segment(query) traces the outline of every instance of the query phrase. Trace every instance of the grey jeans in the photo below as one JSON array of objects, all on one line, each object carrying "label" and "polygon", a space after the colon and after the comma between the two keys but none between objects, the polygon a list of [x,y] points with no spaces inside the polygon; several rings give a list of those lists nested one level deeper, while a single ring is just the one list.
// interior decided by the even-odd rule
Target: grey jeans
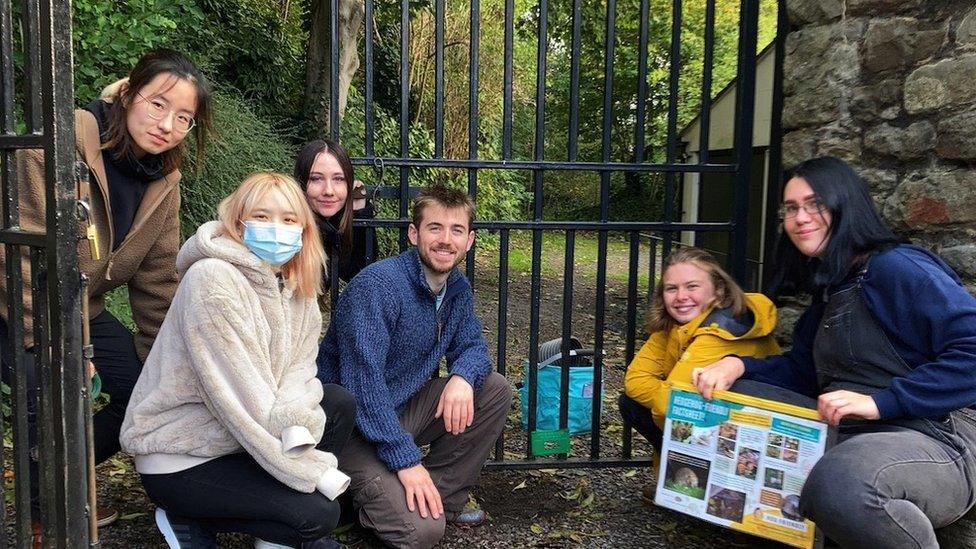
[{"label": "grey jeans", "polygon": [[[458,436],[445,431],[443,419],[434,417],[439,399],[448,378],[439,378],[429,381],[412,397],[400,418],[402,427],[413,436],[418,446],[431,445],[423,462],[440,494],[445,512],[461,511],[467,501],[470,488],[476,483],[488,455],[504,426],[512,399],[511,387],[503,376],[492,372],[475,396],[475,410],[473,424]],[[356,430],[339,456],[339,467],[351,477],[350,491],[362,525],[371,530],[390,547],[430,548],[444,536],[446,522],[443,514],[437,519],[421,517],[418,511],[411,512],[407,509],[405,491],[395,472],[390,471],[377,457],[375,447]]]},{"label": "grey jeans", "polygon": [[[811,470],[801,493],[801,513],[816,523],[826,535],[846,548],[938,548],[935,529],[948,525],[962,516],[976,501],[976,458],[971,450],[976,447],[976,413],[969,409],[954,412],[944,421],[914,420],[928,423],[927,434],[907,426],[880,422],[861,422],[841,426],[836,443]],[[775,386],[741,379],[732,386],[731,391],[788,402],[795,405],[816,408],[814,399]]]}]

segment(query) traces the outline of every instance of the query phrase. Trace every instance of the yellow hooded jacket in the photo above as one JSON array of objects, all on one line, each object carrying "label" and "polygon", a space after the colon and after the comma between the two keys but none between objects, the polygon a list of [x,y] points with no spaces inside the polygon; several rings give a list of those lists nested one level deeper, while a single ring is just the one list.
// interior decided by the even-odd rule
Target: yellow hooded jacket
[{"label": "yellow hooded jacket", "polygon": [[[746,293],[746,303],[750,313],[734,318],[727,309],[710,309],[683,325],[676,325],[668,330],[653,333],[634,358],[626,372],[624,386],[626,395],[651,410],[653,420],[658,427],[663,427],[669,394],[669,381],[690,382],[693,368],[705,366],[729,355],[762,357],[781,353],[772,335],[778,317],[774,305],[764,294]],[[751,321],[751,325],[742,321]]]}]

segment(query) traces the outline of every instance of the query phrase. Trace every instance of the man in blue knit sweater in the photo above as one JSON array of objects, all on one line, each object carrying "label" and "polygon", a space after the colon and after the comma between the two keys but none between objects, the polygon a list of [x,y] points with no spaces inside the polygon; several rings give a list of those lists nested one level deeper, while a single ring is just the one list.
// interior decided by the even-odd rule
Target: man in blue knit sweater
[{"label": "man in blue knit sweater", "polygon": [[[342,468],[352,479],[350,488],[361,523],[392,547],[433,547],[443,536],[446,522],[471,526],[485,521],[481,510],[464,510],[470,488],[476,483],[483,464],[503,428],[511,402],[511,389],[504,377],[493,371],[481,325],[474,313],[472,289],[457,267],[474,242],[474,203],[465,193],[439,186],[424,190],[416,199],[408,235],[415,248],[367,267],[352,279],[336,303],[335,315],[318,353],[319,376],[323,382],[340,384],[355,395],[358,407],[356,431],[338,458]],[[431,379],[442,360],[446,359],[448,376]],[[419,447],[430,444],[426,457]]]}]

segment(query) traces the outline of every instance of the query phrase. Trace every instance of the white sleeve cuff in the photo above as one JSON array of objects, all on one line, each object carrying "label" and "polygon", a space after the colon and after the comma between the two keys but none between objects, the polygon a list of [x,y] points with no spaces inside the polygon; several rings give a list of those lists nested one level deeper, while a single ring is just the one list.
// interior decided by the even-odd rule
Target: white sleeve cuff
[{"label": "white sleeve cuff", "polygon": [[350,477],[345,474],[336,468],[332,468],[325,471],[316,484],[316,489],[321,493],[330,499],[334,500],[346,490],[350,483]]},{"label": "white sleeve cuff", "polygon": [[316,442],[309,429],[304,426],[297,425],[288,427],[282,430],[281,436],[282,450],[285,456],[292,458],[297,457],[301,455],[315,446]]}]

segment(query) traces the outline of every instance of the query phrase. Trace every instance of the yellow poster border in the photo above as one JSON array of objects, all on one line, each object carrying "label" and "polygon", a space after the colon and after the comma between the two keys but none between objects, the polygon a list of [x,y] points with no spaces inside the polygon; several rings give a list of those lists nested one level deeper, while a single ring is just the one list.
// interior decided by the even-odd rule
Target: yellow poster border
[{"label": "yellow poster border", "polygon": [[[717,399],[785,414],[826,424],[816,410],[811,409],[776,401],[723,390],[716,390],[712,393],[713,399]],[[696,386],[685,382],[671,381],[671,386],[682,391],[699,394]]]}]

